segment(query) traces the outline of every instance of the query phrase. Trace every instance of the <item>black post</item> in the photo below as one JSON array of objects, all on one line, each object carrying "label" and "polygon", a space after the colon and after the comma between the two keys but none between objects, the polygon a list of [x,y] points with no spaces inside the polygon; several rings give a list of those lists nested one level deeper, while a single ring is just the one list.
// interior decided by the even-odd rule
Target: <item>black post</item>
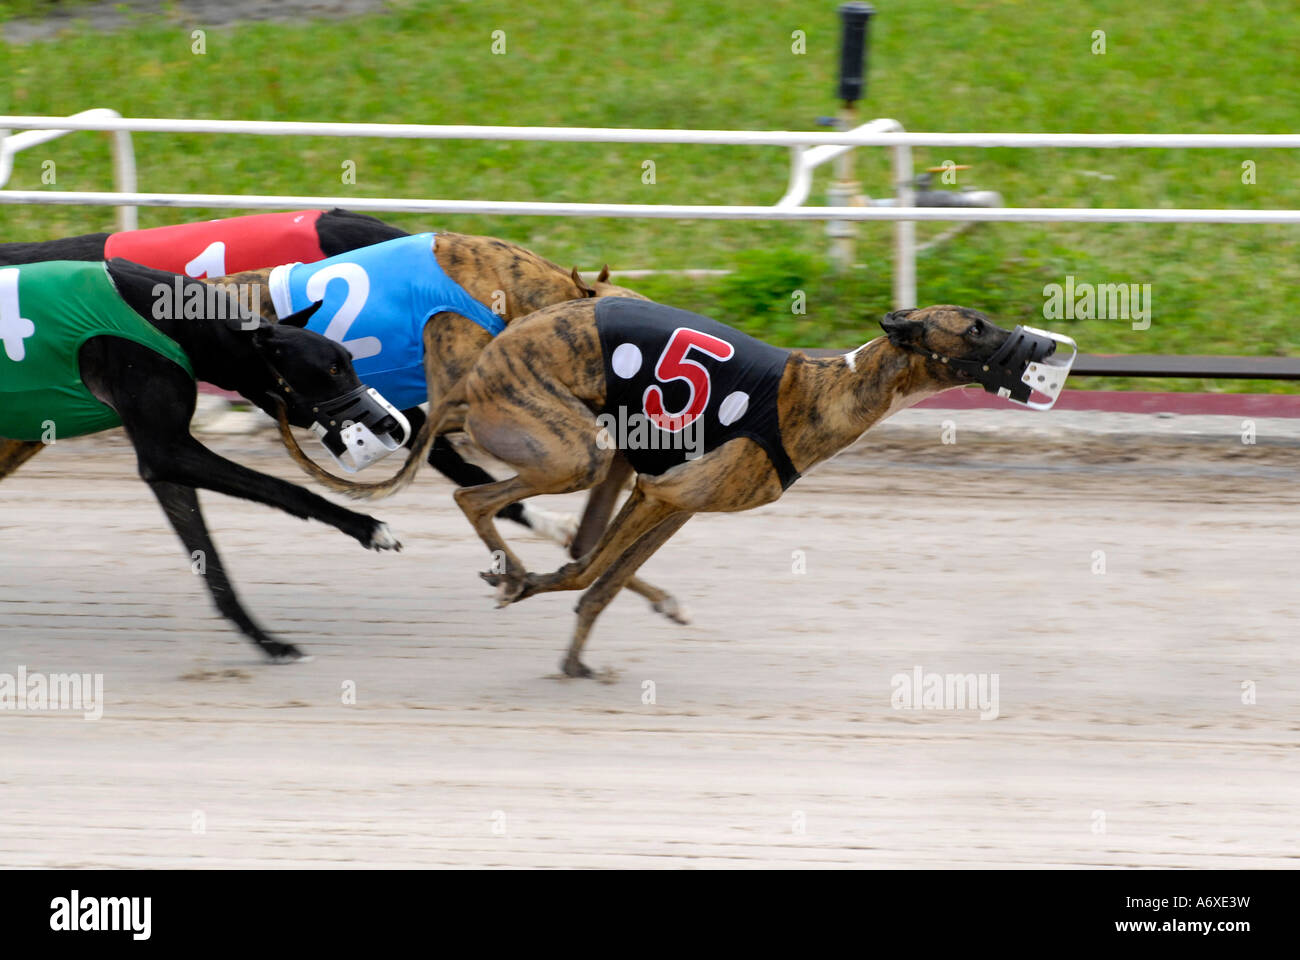
[{"label": "black post", "polygon": [[846,2],[838,8],[842,21],[841,55],[839,77],[838,95],[847,107],[863,97],[865,92],[868,60],[866,56],[869,38],[869,21],[876,11],[868,2]]}]

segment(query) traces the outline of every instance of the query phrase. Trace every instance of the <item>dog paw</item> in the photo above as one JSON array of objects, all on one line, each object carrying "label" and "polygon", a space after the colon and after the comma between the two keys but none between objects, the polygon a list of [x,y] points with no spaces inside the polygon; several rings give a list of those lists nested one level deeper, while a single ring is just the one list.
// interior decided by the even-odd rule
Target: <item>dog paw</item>
[{"label": "dog paw", "polygon": [[571,544],[578,530],[579,518],[570,514],[564,514],[544,509],[525,502],[522,506],[523,518],[528,526],[535,532],[565,547]]},{"label": "dog paw", "polygon": [[273,664],[281,665],[293,663],[309,662],[314,658],[305,654],[298,648],[292,644],[273,642],[262,648],[269,662]]},{"label": "dog paw", "polygon": [[677,601],[676,597],[668,596],[663,600],[652,603],[652,609],[657,613],[678,624],[687,625],[691,623],[691,617],[688,609]]},{"label": "dog paw", "polygon": [[568,656],[562,663],[561,668],[563,673],[567,676],[573,678],[592,678],[596,674],[588,667],[582,663],[580,659],[574,656]]},{"label": "dog paw", "polygon": [[526,575],[518,572],[501,573],[490,571],[484,571],[479,574],[483,580],[497,588],[495,598],[497,608],[506,606],[521,598],[527,585]]},{"label": "dog paw", "polygon": [[392,550],[400,552],[403,546],[386,523],[376,522],[367,547],[376,551]]}]

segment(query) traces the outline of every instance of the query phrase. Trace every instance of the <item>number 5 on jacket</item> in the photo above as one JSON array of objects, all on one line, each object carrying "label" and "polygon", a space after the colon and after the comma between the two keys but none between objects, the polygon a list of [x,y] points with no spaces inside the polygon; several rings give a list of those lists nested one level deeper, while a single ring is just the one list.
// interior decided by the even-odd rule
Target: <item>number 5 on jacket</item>
[{"label": "number 5 on jacket", "polygon": [[685,357],[690,350],[696,349],[719,361],[729,360],[735,353],[733,346],[726,341],[694,329],[681,327],[674,331],[660,356],[654,371],[656,379],[663,383],[679,380],[687,381],[691,393],[686,405],[680,412],[668,413],[664,407],[662,389],[657,384],[646,388],[643,404],[645,413],[656,426],[670,432],[679,432],[702,415],[708,406],[711,387],[709,373],[700,363]]}]

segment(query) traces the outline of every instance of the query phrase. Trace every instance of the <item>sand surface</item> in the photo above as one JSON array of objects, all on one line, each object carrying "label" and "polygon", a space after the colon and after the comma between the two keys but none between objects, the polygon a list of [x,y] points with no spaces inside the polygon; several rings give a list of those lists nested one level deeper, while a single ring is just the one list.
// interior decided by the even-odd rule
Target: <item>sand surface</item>
[{"label": "sand surface", "polygon": [[[0,499],[0,670],[103,673],[105,708],[98,722],[68,712],[0,713],[0,866],[621,866],[1096,866],[1291,867],[1300,852],[1300,643],[1293,614],[1300,503],[1295,449],[1213,443],[1071,442],[1025,453],[994,436],[943,446],[933,440],[887,436],[802,479],[780,503],[744,515],[695,517],[643,572],[677,593],[695,614],[688,628],[656,618],[638,597],[620,597],[598,624],[586,657],[603,682],[559,678],[575,595],[548,595],[497,611],[477,573],[487,556],[452,503],[448,483],[430,473],[397,498],[368,506],[405,540],[403,554],[370,554],[329,528],[214,494],[201,495],[225,560],[255,617],[315,655],[311,663],[269,667],[214,612],[119,436],[60,442],[4,482]],[[998,719],[969,710],[892,708],[893,677],[922,671],[998,675]],[[212,438],[211,445],[257,468],[297,480],[296,469],[261,436]],[[560,560],[559,548],[508,528],[529,564],[548,569]]]}]

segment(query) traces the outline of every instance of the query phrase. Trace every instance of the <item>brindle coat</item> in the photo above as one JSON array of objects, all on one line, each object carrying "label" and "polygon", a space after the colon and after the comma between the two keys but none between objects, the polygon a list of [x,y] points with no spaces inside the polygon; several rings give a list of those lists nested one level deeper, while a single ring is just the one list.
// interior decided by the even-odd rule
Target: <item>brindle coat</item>
[{"label": "brindle coat", "polygon": [[[500,602],[513,602],[538,593],[559,590],[585,590],[577,606],[578,622],[562,669],[569,677],[592,674],[579,658],[596,617],[637,569],[695,513],[744,511],[779,499],[783,491],[776,471],[760,445],[742,436],[656,476],[639,475],[618,516],[608,526],[581,532],[575,544],[579,558],[549,574],[529,574],[498,533],[492,517],[502,505],[527,497],[593,488],[606,492],[631,470],[624,456],[599,439],[597,416],[605,397],[604,365],[595,320],[595,302],[584,300],[550,307],[519,321],[488,345],[467,377],[429,417],[438,420],[463,396],[465,429],[476,445],[518,470],[512,479],[456,490],[456,501],[489,549],[506,558],[506,571],[482,575],[498,587]],[[976,311],[945,305],[891,313],[881,322],[886,334],[842,357],[819,360],[794,351],[783,373],[778,399],[782,441],[796,469],[803,473],[848,446],[879,420],[929,395],[972,382],[968,376],[952,369],[942,359],[990,357],[1009,335]]]},{"label": "brindle coat", "polygon": [[[608,283],[608,267],[603,268],[594,285],[587,285],[576,269],[568,271],[521,246],[494,238],[438,232],[434,252],[443,271],[482,304],[499,304],[506,325],[550,305],[608,295],[642,298],[638,293]],[[425,369],[431,410],[460,381],[494,338],[478,324],[456,313],[444,312],[432,316],[423,330]],[[398,476],[409,478],[427,457],[462,487],[493,483],[495,479],[474,465],[447,468],[447,459],[434,447],[441,436],[459,426],[455,416],[446,419],[440,431],[433,432],[423,413],[416,408],[404,412],[418,430],[408,442],[414,449]],[[570,531],[570,550],[573,557],[591,531],[604,530],[620,490],[614,488],[592,496],[575,535]],[[357,484],[334,477],[305,456],[282,423],[286,446],[295,460],[310,475],[332,489],[356,494],[358,490],[387,488],[389,483]],[[653,609],[678,622],[686,622],[686,614],[671,594],[638,578],[630,578],[626,587],[649,600]],[[260,300],[263,316],[274,322],[274,309],[265,285],[270,269],[232,275],[213,282],[263,284]],[[503,514],[517,520],[521,517],[507,512],[518,504],[503,505]]]}]

